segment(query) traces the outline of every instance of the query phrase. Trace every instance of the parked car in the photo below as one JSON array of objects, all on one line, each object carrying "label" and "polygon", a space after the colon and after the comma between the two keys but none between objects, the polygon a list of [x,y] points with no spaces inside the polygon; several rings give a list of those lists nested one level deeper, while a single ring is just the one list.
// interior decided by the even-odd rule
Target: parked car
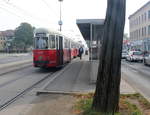
[{"label": "parked car", "polygon": [[146,65],[150,65],[150,54],[145,54],[143,61],[144,64]]},{"label": "parked car", "polygon": [[128,54],[128,52],[124,50],[122,52],[122,59],[126,59],[126,58]]},{"label": "parked car", "polygon": [[143,60],[143,53],[140,51],[129,51],[129,52],[126,58],[127,61],[138,61],[142,62]]}]

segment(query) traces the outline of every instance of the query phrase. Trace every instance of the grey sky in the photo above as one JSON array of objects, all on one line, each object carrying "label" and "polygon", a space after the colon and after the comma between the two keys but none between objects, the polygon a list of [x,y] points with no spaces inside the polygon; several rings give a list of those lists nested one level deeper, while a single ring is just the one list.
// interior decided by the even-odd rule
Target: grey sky
[{"label": "grey sky", "polygon": [[[59,11],[59,5],[58,0],[9,0],[9,2],[6,1],[8,0],[0,0],[0,30],[10,29],[14,29],[15,28],[22,22],[28,22],[33,25],[37,27],[44,27],[58,29]],[[106,10],[107,0],[64,0],[62,6],[62,11],[63,17],[62,15],[63,23],[63,29],[66,30],[77,30],[76,23],[75,25],[76,19],[80,19],[89,18],[87,19],[96,18],[105,18]],[[143,5],[149,1],[150,0],[127,0],[126,19],[126,24],[125,31],[127,34],[129,30],[128,17]]]}]

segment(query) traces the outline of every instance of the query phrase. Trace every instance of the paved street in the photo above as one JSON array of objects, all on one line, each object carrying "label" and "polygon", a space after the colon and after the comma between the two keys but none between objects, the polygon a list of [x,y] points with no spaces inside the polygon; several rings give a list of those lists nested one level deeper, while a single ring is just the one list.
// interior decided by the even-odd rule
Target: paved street
[{"label": "paved street", "polygon": [[123,60],[122,63],[122,71],[124,75],[125,73],[125,76],[123,78],[129,82],[130,84],[131,85],[146,97],[150,99],[150,67],[146,66],[142,63],[134,62],[128,62]]},{"label": "paved street", "polygon": [[17,54],[4,54],[0,53],[0,65],[3,64],[5,64],[13,62],[22,61],[32,59],[32,54],[31,53]]},{"label": "paved street", "polygon": [[2,105],[8,102],[8,101],[15,97],[19,94],[25,90],[29,88],[36,83],[41,80],[45,78],[46,77],[50,77],[53,72],[48,70],[44,70],[37,68],[33,68],[32,65],[30,67],[21,69],[17,71],[11,72],[0,76],[0,93],[1,91],[0,96],[0,106],[4,106]]}]

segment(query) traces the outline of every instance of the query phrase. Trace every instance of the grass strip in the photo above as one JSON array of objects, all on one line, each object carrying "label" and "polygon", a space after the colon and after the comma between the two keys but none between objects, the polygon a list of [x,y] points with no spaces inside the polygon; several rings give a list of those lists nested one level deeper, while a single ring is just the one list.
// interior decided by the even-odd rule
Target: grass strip
[{"label": "grass strip", "polygon": [[[134,104],[127,100],[129,99],[127,98],[136,99],[141,103],[147,107],[149,107],[150,105],[150,103],[143,97],[139,94],[131,94],[129,95],[121,95],[120,98],[120,102],[119,104],[120,108],[119,113],[114,114],[117,115],[142,115],[142,113],[138,107]],[[92,109],[93,95],[94,94],[89,93],[91,94],[87,94],[81,95],[83,94],[79,95],[76,95],[77,99],[77,102],[74,107],[74,111],[76,114],[83,115],[104,115],[104,113],[103,114]],[[109,113],[105,114],[106,115],[110,115],[112,114],[107,114]]]}]

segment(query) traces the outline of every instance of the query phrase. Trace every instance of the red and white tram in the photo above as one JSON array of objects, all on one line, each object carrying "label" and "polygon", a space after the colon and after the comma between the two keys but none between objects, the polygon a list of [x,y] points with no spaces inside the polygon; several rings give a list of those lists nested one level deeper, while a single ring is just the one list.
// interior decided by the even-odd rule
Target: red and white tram
[{"label": "red and white tram", "polygon": [[71,61],[72,58],[77,57],[78,53],[79,44],[78,43],[63,35],[60,32],[52,31],[49,30],[44,28],[38,28],[40,29],[36,29],[34,35],[34,42],[33,59],[33,63],[34,67],[42,67],[46,68],[51,67],[57,67],[62,65],[66,63]]}]

